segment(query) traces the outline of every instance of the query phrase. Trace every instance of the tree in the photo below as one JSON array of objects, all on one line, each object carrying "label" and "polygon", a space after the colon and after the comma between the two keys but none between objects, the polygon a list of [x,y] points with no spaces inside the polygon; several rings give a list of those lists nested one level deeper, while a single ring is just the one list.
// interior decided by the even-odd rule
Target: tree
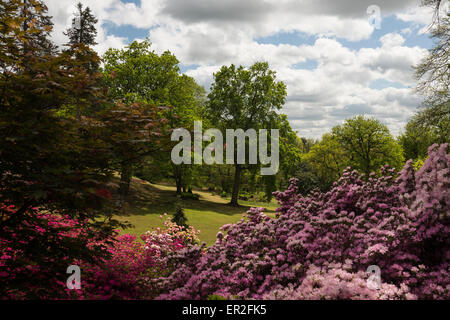
[{"label": "tree", "polygon": [[289,123],[286,115],[281,114],[277,123],[276,127],[278,127],[280,131],[280,141],[279,145],[280,149],[280,180],[278,184],[280,189],[287,187],[289,182],[290,178],[294,177],[301,162],[301,158],[304,147],[303,140],[297,136],[297,133],[293,131]]},{"label": "tree", "polygon": [[403,148],[404,154],[404,158],[408,160],[411,159],[415,160],[420,159],[424,159],[427,154],[428,147],[438,140],[438,135],[430,130],[426,130],[418,123],[420,118],[416,115],[406,124],[405,131],[399,138],[399,142]]},{"label": "tree", "polygon": [[389,129],[379,121],[374,119],[368,119],[361,115],[345,121],[343,125],[337,126],[332,129],[333,134],[349,158],[351,166],[365,173],[367,178],[372,171],[377,171],[383,165],[388,164],[398,169],[402,166],[404,160],[401,147],[393,138],[389,132]]},{"label": "tree", "polygon": [[173,217],[172,221],[174,222],[179,226],[187,228],[188,227],[187,222],[187,218],[186,218],[182,207],[178,204],[176,208],[176,211]]},{"label": "tree", "polygon": [[103,114],[101,119],[108,133],[104,137],[111,147],[111,160],[116,168],[119,168],[121,176],[119,192],[123,201],[128,195],[134,167],[138,164],[146,157],[158,152],[167,151],[169,138],[169,129],[167,125],[168,120],[164,117],[169,107],[159,107],[138,102],[130,104],[125,104],[121,102],[117,102],[113,108],[108,110]]},{"label": "tree", "polygon": [[330,185],[326,183],[323,183],[323,177],[321,180],[315,172],[312,166],[306,161],[302,161],[297,168],[296,172],[291,176],[297,180],[297,186],[298,190],[301,194],[305,196],[315,189],[319,189],[324,191],[327,190]]},{"label": "tree", "polygon": [[116,49],[112,48],[107,50],[103,57],[104,63],[103,71],[105,75],[105,82],[111,97],[116,100],[122,99],[126,102],[142,101],[156,105],[171,105],[171,97],[172,89],[176,88],[179,75],[178,59],[168,51],[159,55],[150,49],[151,45],[147,39],[141,42],[135,41],[123,49]]},{"label": "tree", "polygon": [[97,44],[95,40],[97,35],[97,31],[95,26],[98,21],[96,17],[91,13],[91,8],[87,7],[83,9],[83,5],[80,1],[77,5],[77,9],[76,16],[72,20],[72,27],[67,29],[64,35],[68,36],[70,45],[80,44],[81,43],[87,46],[93,46]]},{"label": "tree", "polygon": [[[39,1],[0,0],[0,137],[0,233],[2,237],[2,250],[5,243],[15,252],[27,257],[26,262],[20,259],[13,261],[16,265],[6,265],[6,269],[16,267],[26,270],[26,263],[41,267],[48,274],[60,274],[70,262],[83,258],[101,257],[107,255],[99,246],[87,247],[86,237],[101,241],[109,238],[116,227],[123,225],[112,219],[107,205],[109,196],[108,185],[111,175],[104,144],[97,137],[99,127],[88,120],[77,121],[70,117],[60,116],[59,111],[80,94],[80,82],[88,83],[91,75],[79,67],[68,53],[43,54],[43,44],[50,40],[42,38],[51,30],[51,25],[41,25],[47,19],[45,6]],[[57,217],[69,217],[80,222],[85,236],[66,240],[58,236],[60,232],[72,232],[70,224],[55,229],[42,217],[42,213]],[[83,90],[83,96],[93,104],[101,103],[102,97],[97,88],[89,86]],[[34,276],[24,271],[20,279],[8,279],[8,289],[20,289],[26,279]],[[49,286],[46,276],[40,275],[32,280]],[[31,239],[30,243],[19,241],[22,239]],[[32,21],[27,26],[24,21]]]},{"label": "tree", "polygon": [[40,0],[23,0],[23,2],[11,1],[8,5],[17,8],[16,14],[18,19],[16,20],[17,24],[21,26],[22,33],[21,36],[15,39],[20,50],[22,50],[25,55],[24,59],[33,55],[37,55],[42,56],[55,54],[57,51],[57,46],[49,40],[50,33],[53,27],[53,24],[51,20],[52,17],[47,15],[48,7]]},{"label": "tree", "polygon": [[[85,62],[81,65],[92,74],[98,72],[100,64],[97,54],[91,47],[97,44],[95,40],[97,33],[95,25],[98,21],[91,11],[89,7],[83,8],[82,4],[78,2],[76,17],[72,19],[72,27],[67,29],[63,34],[69,37],[69,42],[65,45],[69,48],[65,50],[72,54],[76,60],[82,61],[82,60],[86,60],[86,56],[96,56],[97,58],[88,62],[84,61]],[[79,104],[78,100],[75,104]]]},{"label": "tree", "polygon": [[[350,158],[349,156],[342,147],[338,139],[331,134],[327,133],[322,136],[322,140],[312,146],[310,150],[302,159],[311,166],[319,179],[323,187],[331,186],[333,182],[338,180],[344,170],[348,165]],[[304,169],[308,169],[306,165]],[[313,180],[312,176],[310,180]]]},{"label": "tree", "polygon": [[[276,81],[276,73],[269,69],[268,63],[264,62],[257,62],[247,69],[241,66],[237,67],[233,65],[229,66],[223,66],[220,71],[214,74],[214,81],[208,96],[209,101],[206,107],[206,113],[211,120],[212,124],[218,126],[224,133],[226,129],[241,129],[245,131],[249,129],[254,129],[269,128],[277,117],[276,111],[280,109],[285,102],[286,94],[286,87],[284,83]],[[238,205],[238,198],[240,183],[241,171],[246,168],[241,164],[237,164],[235,151],[234,166],[235,170],[232,196],[230,204],[236,206]]]},{"label": "tree", "polygon": [[435,8],[435,15],[431,27],[431,36],[435,40],[435,44],[428,54],[416,68],[416,77],[418,81],[416,91],[425,97],[422,108],[414,117],[414,123],[420,127],[424,131],[433,131],[437,136],[436,142],[447,142],[450,138],[450,91],[449,93],[450,77],[450,12],[442,19],[439,18],[439,12],[440,0],[425,0],[424,4]]},{"label": "tree", "polygon": [[[160,55],[151,50],[151,43],[147,40],[140,42],[135,41],[123,49],[109,49],[103,57],[105,64],[103,70],[105,78],[105,85],[108,89],[109,95],[113,100],[117,101],[122,99],[124,104],[130,104],[136,102],[141,102],[152,105],[166,105],[171,106],[166,112],[164,116],[167,121],[167,126],[174,128],[184,127],[190,130],[193,126],[193,121],[201,117],[201,111],[202,103],[205,92],[203,88],[197,84],[193,78],[179,74],[178,59],[168,51]],[[160,169],[169,170],[167,174],[174,178],[177,184],[177,189],[180,193],[184,183],[189,174],[190,170],[189,166],[165,166],[164,163],[169,162],[170,153],[165,152],[162,158],[160,153],[158,158],[151,161],[159,160],[162,164]],[[168,141],[166,147],[170,147],[172,143]],[[128,173],[122,172],[125,177]],[[128,171],[134,169],[128,167]],[[144,154],[150,155],[145,151]]]}]

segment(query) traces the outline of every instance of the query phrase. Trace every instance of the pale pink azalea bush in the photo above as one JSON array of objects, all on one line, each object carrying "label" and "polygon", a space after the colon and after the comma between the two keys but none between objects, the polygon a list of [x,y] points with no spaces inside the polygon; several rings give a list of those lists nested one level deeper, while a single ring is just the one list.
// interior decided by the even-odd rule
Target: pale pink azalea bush
[{"label": "pale pink azalea bush", "polygon": [[[366,181],[355,171],[348,169],[328,193],[314,192],[307,197],[302,197],[298,192],[297,181],[292,180],[288,191],[274,193],[280,204],[276,220],[265,216],[262,208],[254,208],[237,224],[224,226],[222,231],[228,234],[219,233],[215,244],[207,249],[197,246],[185,248],[172,257],[172,263],[178,266],[170,276],[160,279],[160,286],[166,290],[158,299],[205,299],[211,295],[220,295],[230,298],[257,299],[277,297],[287,299],[305,298],[350,299],[449,299],[449,216],[450,159],[447,144],[440,146],[435,145],[429,148],[429,156],[422,167],[415,173],[410,160],[397,177],[394,170],[385,166],[379,178],[372,174]],[[365,269],[370,265],[377,265],[381,268],[382,286],[379,292],[367,292]],[[314,278],[320,278],[321,285],[314,287]]]},{"label": "pale pink azalea bush", "polygon": [[385,283],[381,283],[380,288],[376,290],[369,288],[367,284],[367,275],[364,271],[352,272],[352,263],[350,260],[343,264],[337,263],[326,264],[322,267],[310,266],[305,276],[300,285],[296,288],[292,283],[285,287],[276,288],[269,293],[263,296],[263,299],[272,300],[329,300],[333,299],[370,300],[417,299],[416,295],[410,293],[409,289],[406,285],[402,284],[398,287],[392,284]]}]

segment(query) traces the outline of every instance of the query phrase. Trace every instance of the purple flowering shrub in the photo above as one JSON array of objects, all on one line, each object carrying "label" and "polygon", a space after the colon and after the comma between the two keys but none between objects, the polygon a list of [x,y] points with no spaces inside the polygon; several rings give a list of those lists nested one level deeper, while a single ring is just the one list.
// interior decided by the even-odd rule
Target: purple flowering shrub
[{"label": "purple flowering shrub", "polygon": [[[330,191],[325,193],[315,192],[306,197],[300,195],[297,188],[297,181],[292,180],[287,191],[273,193],[280,204],[276,218],[271,218],[263,214],[263,208],[252,208],[242,220],[236,224],[223,226],[217,237],[216,243],[207,249],[203,246],[189,246],[169,257],[168,262],[175,271],[168,276],[159,279],[159,286],[167,291],[157,299],[206,299],[213,294],[229,298],[282,299],[450,299],[449,268],[450,253],[448,235],[450,230],[449,217],[450,158],[446,144],[440,146],[434,145],[429,148],[429,157],[416,173],[410,160],[397,176],[394,170],[385,165],[379,178],[372,174],[366,180],[356,171],[346,170]],[[381,270],[381,288],[374,290],[368,288],[366,270],[369,265],[378,265]]]}]

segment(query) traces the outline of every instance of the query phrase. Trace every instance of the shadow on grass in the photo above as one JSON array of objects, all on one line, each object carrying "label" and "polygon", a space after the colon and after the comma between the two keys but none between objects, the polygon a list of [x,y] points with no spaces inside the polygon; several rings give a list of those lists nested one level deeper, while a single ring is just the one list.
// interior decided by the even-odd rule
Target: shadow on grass
[{"label": "shadow on grass", "polygon": [[[161,215],[165,213],[170,214],[175,213],[177,202],[185,209],[190,209],[198,211],[213,212],[229,216],[244,213],[249,210],[252,206],[248,205],[241,205],[237,207],[229,205],[226,200],[217,196],[207,195],[203,192],[200,192],[200,200],[186,199],[183,200],[176,196],[176,192],[171,187],[163,186],[158,187],[147,182],[137,179],[133,179],[130,188],[130,193],[127,202],[119,213],[120,216],[143,215],[154,214]],[[274,214],[275,210],[271,208],[266,208],[265,212]]]}]

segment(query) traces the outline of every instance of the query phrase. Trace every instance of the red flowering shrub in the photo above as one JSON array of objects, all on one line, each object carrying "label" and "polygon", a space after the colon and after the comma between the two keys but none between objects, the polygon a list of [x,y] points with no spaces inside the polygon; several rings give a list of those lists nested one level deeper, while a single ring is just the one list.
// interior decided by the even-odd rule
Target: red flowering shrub
[{"label": "red flowering shrub", "polygon": [[[447,152],[449,145],[435,146],[429,148],[429,157],[418,171],[414,172],[411,162],[407,163],[396,179],[393,170],[386,166],[382,170],[382,176],[378,178],[373,174],[365,180],[355,171],[346,170],[340,179],[328,193],[315,192],[306,197],[299,195],[294,179],[287,191],[274,193],[280,204],[277,219],[264,216],[262,208],[250,210],[247,215],[248,219],[222,228],[227,234],[219,233],[215,244],[204,252],[204,248],[195,246],[180,251],[173,259],[176,269],[169,277],[160,279],[160,286],[168,291],[158,299],[205,299],[211,295],[245,298],[326,298],[330,299],[347,298],[369,299],[374,298],[398,299],[419,298],[450,299],[449,288],[449,216],[450,158]],[[365,284],[367,277],[365,271],[369,265],[378,265],[381,270],[382,287],[380,291],[370,292]]]},{"label": "red flowering shrub", "polygon": [[[137,241],[135,235],[126,235],[116,236],[107,240],[97,239],[83,223],[66,216],[59,216],[41,212],[36,207],[33,213],[36,217],[35,224],[24,223],[22,227],[30,229],[29,238],[15,238],[16,232],[20,231],[5,230],[12,232],[10,241],[0,236],[0,287],[2,291],[0,297],[4,299],[25,299],[29,298],[46,299],[138,299],[153,298],[157,292],[152,279],[169,274],[171,270],[167,263],[166,257],[172,252],[179,250],[198,240],[196,231],[192,228],[186,230],[179,227],[168,219],[165,223],[166,228],[148,232],[140,237],[146,242]],[[40,250],[46,250],[46,243],[57,244],[59,249],[59,255],[49,255],[47,259],[38,263],[33,260],[33,256],[27,256],[21,248],[30,247]],[[81,270],[81,289],[68,290],[66,280],[69,276],[65,271],[69,265],[78,265]],[[69,257],[66,253],[74,248],[74,243],[82,243],[91,250],[99,249],[101,254],[88,257],[79,254],[80,259],[73,259],[73,254]],[[62,266],[57,273],[46,264],[57,263]],[[13,207],[2,207],[3,211],[15,212]],[[45,242],[50,237],[51,241]]]},{"label": "red flowering shrub", "polygon": [[[74,219],[66,215],[55,215],[44,211],[40,211],[36,208],[32,208],[25,213],[27,218],[13,228],[4,225],[0,239],[0,297],[8,299],[23,299],[30,298],[39,299],[62,298],[67,297],[69,293],[65,282],[68,275],[65,273],[68,266],[73,264],[74,256],[90,263],[95,261],[95,257],[101,257],[105,255],[105,248],[108,243],[101,235],[97,235],[88,222]],[[2,205],[0,209],[3,221],[16,212],[15,207]],[[86,247],[90,250],[82,249]]]}]

